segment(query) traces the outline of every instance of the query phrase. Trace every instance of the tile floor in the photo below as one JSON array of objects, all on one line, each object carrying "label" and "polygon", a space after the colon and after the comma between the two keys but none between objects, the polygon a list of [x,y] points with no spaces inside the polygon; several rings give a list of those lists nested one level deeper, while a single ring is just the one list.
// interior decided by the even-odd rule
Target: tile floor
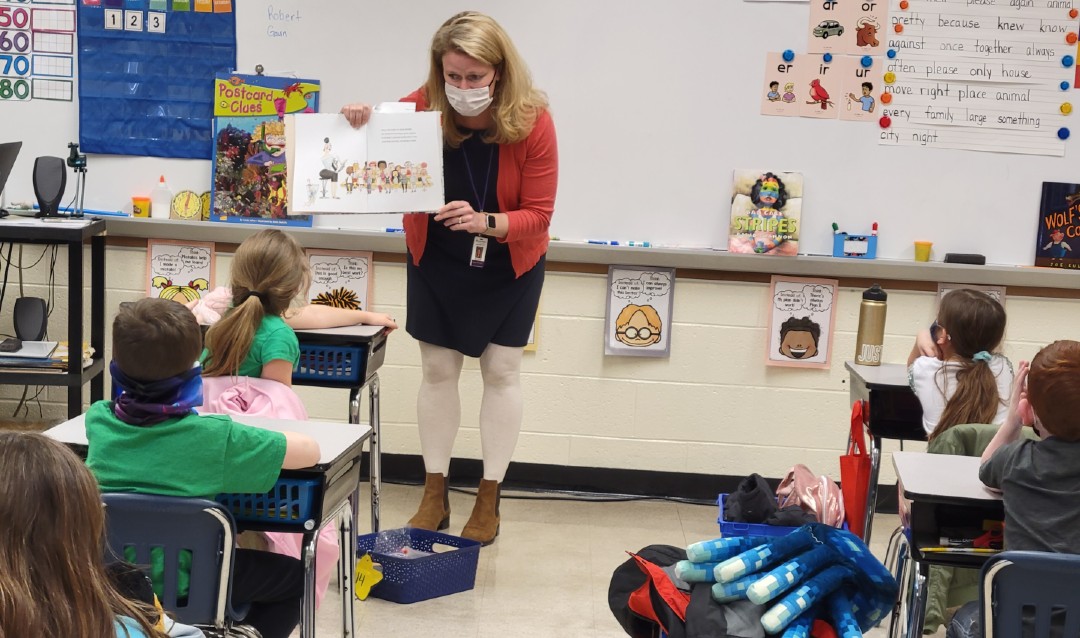
[{"label": "tile floor", "polygon": [[[501,507],[502,529],[496,543],[481,550],[474,590],[407,605],[372,598],[355,603],[357,636],[426,636],[444,638],[523,638],[565,636],[615,638],[626,636],[607,607],[607,588],[612,571],[627,558],[624,552],[657,543],[679,546],[718,536],[716,506],[692,505],[661,501],[605,503],[513,499],[505,492]],[[403,525],[413,512],[422,492],[420,487],[385,485],[382,495],[382,521],[385,528]],[[333,582],[317,617],[317,636],[340,636],[340,603]],[[871,546],[876,555],[883,556],[888,538],[899,522],[895,515],[878,515],[875,520]],[[451,533],[459,533],[471,510],[472,496],[451,492]],[[361,534],[368,530],[366,507],[361,513]],[[887,635],[880,627],[867,635],[878,637]]]}]

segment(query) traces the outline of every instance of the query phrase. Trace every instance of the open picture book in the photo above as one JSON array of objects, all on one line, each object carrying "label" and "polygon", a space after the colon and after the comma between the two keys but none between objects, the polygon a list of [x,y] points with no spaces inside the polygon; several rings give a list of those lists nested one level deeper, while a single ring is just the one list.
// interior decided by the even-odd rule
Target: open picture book
[{"label": "open picture book", "polygon": [[375,110],[367,124],[354,129],[342,114],[299,114],[285,116],[288,180],[289,214],[426,212],[436,210],[444,204],[441,117],[440,112],[382,112]]}]

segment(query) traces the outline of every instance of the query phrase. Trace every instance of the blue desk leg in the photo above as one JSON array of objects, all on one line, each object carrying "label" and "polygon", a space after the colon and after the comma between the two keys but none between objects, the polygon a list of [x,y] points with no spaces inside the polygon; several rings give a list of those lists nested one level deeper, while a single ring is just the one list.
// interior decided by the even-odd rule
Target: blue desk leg
[{"label": "blue desk leg", "polygon": [[[369,420],[372,431],[370,436],[369,453],[369,484],[371,492],[371,533],[380,532],[381,463],[380,406],[380,381],[377,373],[373,373],[364,384],[369,390]],[[363,386],[350,390],[350,409],[349,422],[353,424],[360,424],[360,396]]]}]

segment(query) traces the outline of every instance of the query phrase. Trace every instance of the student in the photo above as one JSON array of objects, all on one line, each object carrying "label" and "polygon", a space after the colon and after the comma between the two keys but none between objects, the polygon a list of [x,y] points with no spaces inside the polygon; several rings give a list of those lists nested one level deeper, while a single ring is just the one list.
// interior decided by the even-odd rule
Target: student
[{"label": "student", "polygon": [[[986,486],[1002,492],[1005,513],[1004,546],[1006,550],[1038,551],[1080,554],[1080,509],[1074,505],[1080,494],[1080,342],[1060,339],[1041,349],[1029,364],[1020,361],[1006,417],[983,454],[979,477]],[[967,604],[958,611],[948,629],[947,636],[980,636],[978,601]],[[1042,440],[1032,440],[1021,436],[1021,428],[1031,426]],[[1052,615],[1052,625],[1059,620]]]},{"label": "student", "polygon": [[0,432],[0,607],[0,636],[59,638],[78,637],[165,638],[165,634],[153,628],[154,610],[124,598],[113,586],[104,566],[105,519],[97,483],[79,458],[63,444],[36,433]]},{"label": "student", "polygon": [[299,359],[299,344],[293,328],[327,327],[363,323],[386,326],[392,330],[398,326],[387,314],[308,305],[297,311],[290,310],[290,304],[301,294],[306,295],[311,276],[307,256],[295,239],[280,230],[267,229],[248,237],[238,248],[232,261],[230,279],[232,306],[210,329],[206,336],[206,350],[203,355],[203,376],[242,376],[270,379],[291,387],[293,370]]},{"label": "student", "polygon": [[923,407],[923,425],[930,441],[954,425],[968,423],[1001,423],[1004,419],[1013,378],[1012,363],[1004,356],[996,351],[1003,338],[1006,322],[1004,309],[997,301],[983,292],[969,289],[959,289],[948,292],[940,302],[937,318],[930,328],[919,333],[908,360],[910,385]]},{"label": "student", "polygon": [[[118,491],[213,499],[219,493],[263,493],[273,487],[281,470],[312,466],[320,457],[319,445],[305,434],[275,432],[242,425],[223,415],[199,416],[191,409],[202,402],[200,369],[193,366],[201,347],[201,333],[193,314],[182,305],[168,300],[149,298],[121,305],[113,325],[113,360],[110,368],[113,381],[122,392],[116,401],[98,401],[89,408],[85,420],[88,448],[87,464],[97,477],[103,491]],[[252,603],[245,622],[254,626],[266,638],[286,638],[298,623],[303,585],[303,567],[300,560],[263,551],[237,549],[234,565],[232,595],[233,605]]]}]

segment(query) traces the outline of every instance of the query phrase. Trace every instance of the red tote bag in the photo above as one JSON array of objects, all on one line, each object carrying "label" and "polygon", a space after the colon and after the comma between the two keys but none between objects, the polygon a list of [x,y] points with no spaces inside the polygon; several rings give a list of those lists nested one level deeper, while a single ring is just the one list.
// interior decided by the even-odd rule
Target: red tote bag
[{"label": "red tote bag", "polygon": [[845,515],[850,531],[860,537],[864,536],[865,514],[871,467],[870,455],[868,455],[863,426],[863,401],[856,401],[852,410],[849,441],[847,453],[840,456],[840,473]]}]

